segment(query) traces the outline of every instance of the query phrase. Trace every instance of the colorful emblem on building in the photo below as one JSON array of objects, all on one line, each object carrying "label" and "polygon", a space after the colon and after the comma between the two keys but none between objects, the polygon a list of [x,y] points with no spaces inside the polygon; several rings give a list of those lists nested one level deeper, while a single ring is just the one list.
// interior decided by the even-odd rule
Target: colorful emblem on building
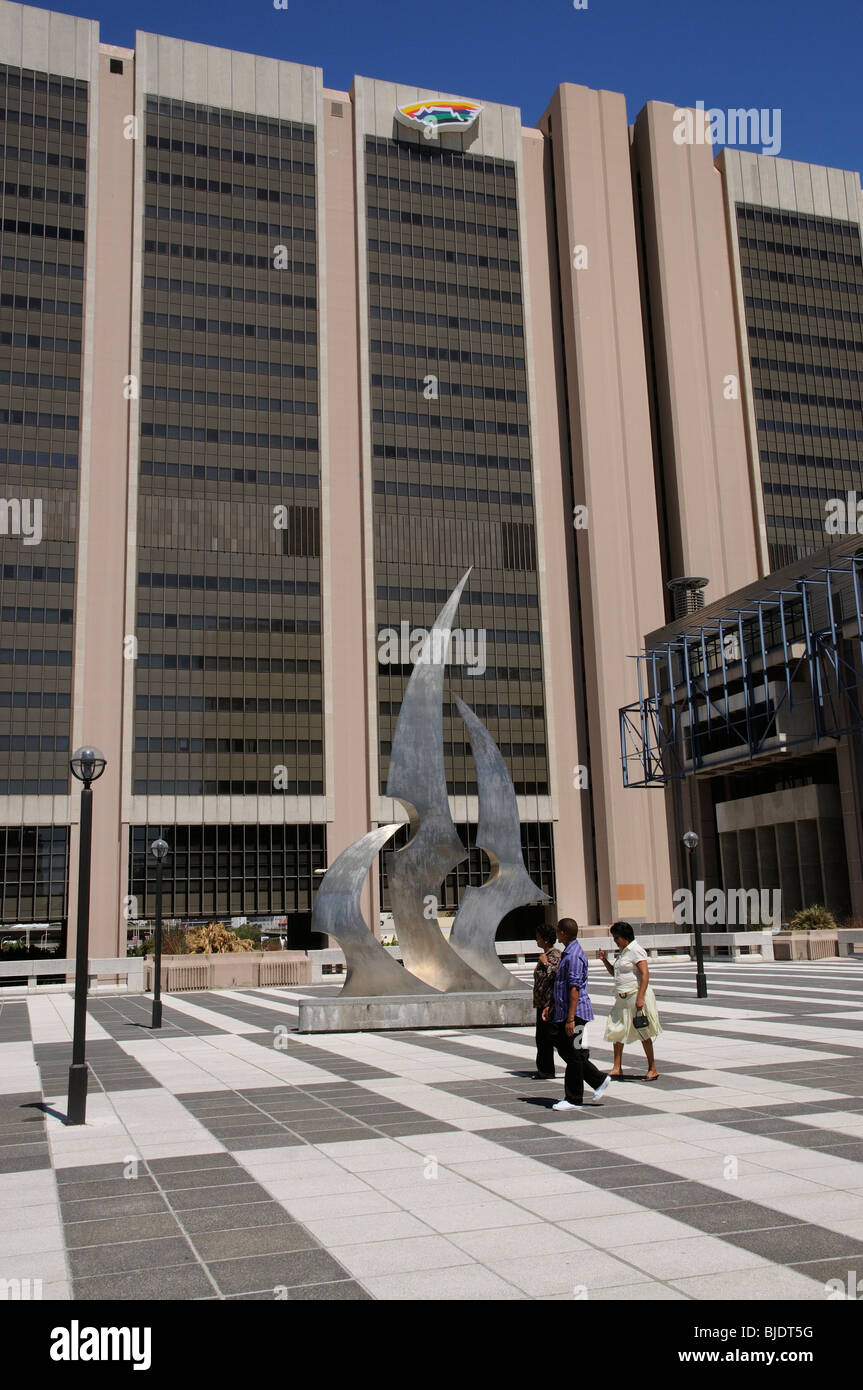
[{"label": "colorful emblem on building", "polygon": [[396,117],[399,122],[413,129],[421,129],[427,138],[436,138],[439,132],[451,130],[463,131],[475,124],[483,108],[479,103],[470,100],[440,101],[426,100],[407,104],[396,109]]}]

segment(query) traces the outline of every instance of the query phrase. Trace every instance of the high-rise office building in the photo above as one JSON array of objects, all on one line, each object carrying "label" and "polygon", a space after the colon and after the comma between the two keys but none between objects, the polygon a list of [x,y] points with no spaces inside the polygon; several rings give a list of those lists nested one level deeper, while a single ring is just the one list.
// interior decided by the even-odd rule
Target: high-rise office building
[{"label": "high-rise office building", "polygon": [[[773,186],[751,170],[784,163],[672,139],[674,107],[648,105],[631,129],[622,96],[565,84],[535,130],[516,109],[358,77],[348,93],[324,88],[322,70],[139,33],[133,51],[101,44],[96,24],[0,0],[0,62],[4,84],[0,383],[5,534],[0,659],[2,923],[74,925],[78,799],[68,777],[68,751],[88,739],[101,746],[109,762],[94,796],[93,951],[124,951],[129,921],[153,916],[153,870],[147,844],[160,831],[170,844],[166,911],[182,920],[256,916],[286,921],[291,945],[307,943],[316,874],[369,826],[406,818],[386,793],[387,761],[418,631],[469,569],[447,681],[444,745],[451,811],[467,849],[473,847],[478,812],[473,762],[453,697],[471,704],[502,747],[519,801],[526,864],[534,880],[560,909],[582,921],[669,920],[673,872],[668,819],[661,795],[626,789],[621,778],[618,709],[632,697],[630,660],[673,611],[667,582],[703,577],[709,601],[759,576],[798,544],[794,519],[815,515],[778,488],[823,485],[785,455],[847,458],[853,477],[853,381],[826,375],[828,358],[794,341],[795,382],[768,332],[798,333],[790,288],[837,321],[817,330],[832,339],[853,337],[844,294],[858,266],[848,226],[855,187],[845,176],[842,209],[832,171],[812,171],[812,188],[829,187],[830,228],[764,235]],[[779,440],[776,423],[844,410],[841,436]],[[476,851],[446,880],[440,906],[447,908],[485,871]],[[388,908],[385,863],[370,879],[363,902],[371,924]],[[797,181],[797,219],[824,217],[818,191],[810,209]],[[780,172],[778,214],[792,216]],[[851,372],[847,345],[832,371]]]}]

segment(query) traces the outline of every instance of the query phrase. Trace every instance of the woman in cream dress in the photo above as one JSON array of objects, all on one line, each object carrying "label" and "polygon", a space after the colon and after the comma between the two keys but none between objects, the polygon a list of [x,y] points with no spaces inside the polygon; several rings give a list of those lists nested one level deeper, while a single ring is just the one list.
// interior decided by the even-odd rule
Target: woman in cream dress
[{"label": "woman in cream dress", "polygon": [[[648,1081],[658,1080],[652,1040],[662,1031],[653,990],[649,983],[649,971],[646,951],[634,938],[633,928],[626,923],[619,922],[612,924],[611,933],[619,952],[613,966],[602,949],[598,956],[610,974],[614,975],[614,1004],[606,1023],[605,1040],[614,1042],[614,1061],[610,1076],[619,1077],[622,1073],[622,1058],[624,1043],[641,1041],[647,1059],[647,1072],[641,1079]],[[648,1020],[648,1027],[636,1030],[633,1019],[637,1014],[645,1014]]]}]

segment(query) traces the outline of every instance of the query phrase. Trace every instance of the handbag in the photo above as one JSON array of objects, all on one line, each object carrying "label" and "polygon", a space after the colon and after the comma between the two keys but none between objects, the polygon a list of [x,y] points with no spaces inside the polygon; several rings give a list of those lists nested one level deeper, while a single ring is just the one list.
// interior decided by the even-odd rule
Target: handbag
[{"label": "handbag", "polygon": [[633,1027],[637,1030],[647,1030],[650,1026],[650,1021],[646,1013],[642,1010],[634,1014],[632,1021]]}]

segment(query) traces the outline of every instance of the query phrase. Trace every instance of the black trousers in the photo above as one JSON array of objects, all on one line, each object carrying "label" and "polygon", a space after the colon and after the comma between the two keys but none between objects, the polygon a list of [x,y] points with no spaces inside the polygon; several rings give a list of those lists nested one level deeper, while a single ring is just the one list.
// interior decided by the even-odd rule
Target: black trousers
[{"label": "black trousers", "polygon": [[555,1046],[554,1039],[556,1026],[553,1021],[544,1021],[542,1017],[542,1009],[536,1009],[536,1072],[552,1077],[555,1073]]},{"label": "black trousers", "polygon": [[585,1079],[595,1091],[606,1076],[590,1061],[589,1050],[580,1046],[584,1032],[585,1024],[577,1019],[574,1037],[567,1036],[564,1022],[555,1024],[554,1045],[566,1067],[564,1083],[565,1099],[575,1105],[583,1105]]}]

